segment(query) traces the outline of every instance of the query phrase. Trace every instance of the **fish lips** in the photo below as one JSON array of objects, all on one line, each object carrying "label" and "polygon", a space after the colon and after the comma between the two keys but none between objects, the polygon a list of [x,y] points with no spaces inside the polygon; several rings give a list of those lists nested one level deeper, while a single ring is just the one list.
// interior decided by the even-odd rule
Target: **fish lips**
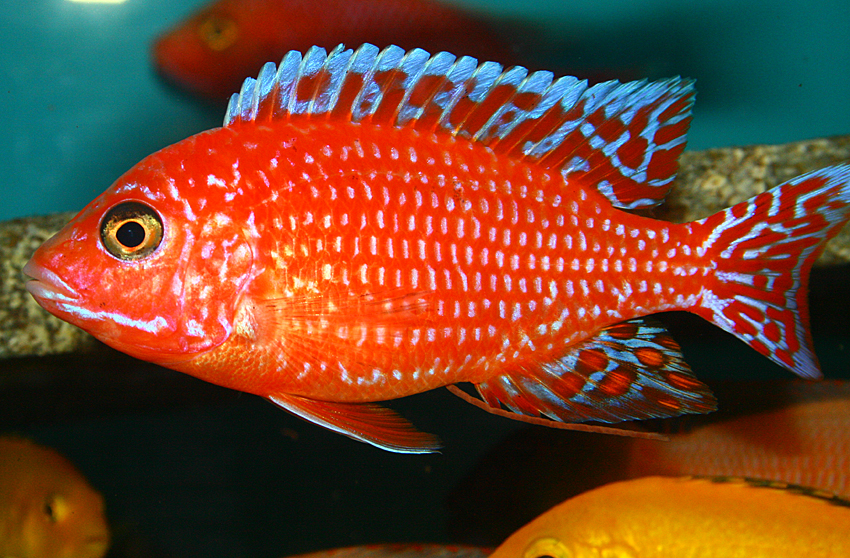
[{"label": "fish lips", "polygon": [[80,296],[55,273],[35,263],[31,260],[23,268],[22,273],[31,279],[25,283],[26,290],[33,296],[40,305],[50,304],[54,305],[69,304],[76,305]]}]

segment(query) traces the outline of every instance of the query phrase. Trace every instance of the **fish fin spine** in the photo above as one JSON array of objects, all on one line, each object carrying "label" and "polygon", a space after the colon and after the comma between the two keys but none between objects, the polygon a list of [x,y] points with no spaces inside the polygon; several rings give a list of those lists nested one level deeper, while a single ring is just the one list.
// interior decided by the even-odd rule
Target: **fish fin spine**
[{"label": "fish fin spine", "polygon": [[570,180],[594,187],[617,207],[632,209],[657,205],[663,200],[672,184],[690,121],[694,92],[692,80],[675,78],[654,82],[639,81],[624,83],[609,81],[591,86],[575,77],[555,78],[551,71],[530,72],[519,65],[504,70],[501,64],[440,52],[432,56],[419,48],[407,52],[394,45],[381,50],[368,43],[353,51],[340,45],[329,53],[315,46],[303,54],[291,50],[278,66],[268,62],[257,77],[246,79],[240,92],[231,98],[224,120],[224,126],[297,117],[338,118],[349,122],[411,127],[420,131],[439,131],[486,145],[496,152],[562,172]]},{"label": "fish fin spine", "polygon": [[836,235],[850,217],[850,165],[841,165],[807,173],[750,199],[695,223],[707,228],[707,236],[699,249],[716,265],[713,282],[704,288],[698,306],[690,310],[740,338],[749,345],[778,364],[805,378],[814,379],[822,377],[810,336],[807,289],[811,267],[824,248],[826,241]]},{"label": "fish fin spine", "polygon": [[272,394],[266,397],[276,405],[308,421],[356,440],[364,442],[385,450],[398,453],[434,453],[442,446],[437,436],[418,431],[413,425],[392,410],[373,403],[358,403],[323,401],[288,394]]}]

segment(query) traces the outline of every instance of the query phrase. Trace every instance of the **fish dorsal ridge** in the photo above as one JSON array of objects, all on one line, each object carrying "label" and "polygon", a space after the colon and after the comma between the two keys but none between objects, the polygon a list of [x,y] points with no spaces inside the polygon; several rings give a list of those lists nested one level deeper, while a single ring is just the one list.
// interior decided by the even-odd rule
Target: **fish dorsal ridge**
[{"label": "fish dorsal ridge", "polygon": [[694,93],[692,80],[675,78],[655,82],[639,81],[624,83],[610,81],[589,86],[587,81],[568,76],[556,79],[550,71],[530,71],[518,65],[504,70],[501,64],[442,52],[432,55],[421,49],[406,51],[394,45],[381,50],[369,43],[352,50],[339,45],[328,54],[324,48],[314,46],[305,53],[290,51],[277,66],[267,62],[256,79],[246,78],[240,92],[231,97],[224,120],[224,126],[308,117],[403,127],[449,134],[485,144],[497,152],[559,170],[573,180],[577,176],[589,177],[598,190],[617,206],[630,208],[655,205],[663,199],[675,176],[678,156],[684,148]]}]

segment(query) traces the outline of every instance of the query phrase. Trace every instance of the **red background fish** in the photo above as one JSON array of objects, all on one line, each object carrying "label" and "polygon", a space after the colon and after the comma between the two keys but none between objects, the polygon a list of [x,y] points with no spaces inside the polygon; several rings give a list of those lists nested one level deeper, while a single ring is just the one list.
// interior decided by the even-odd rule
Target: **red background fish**
[{"label": "red background fish", "polygon": [[515,63],[517,59],[508,44],[481,19],[457,6],[433,0],[326,0],[319,2],[308,0],[219,0],[208,5],[158,38],[151,50],[156,68],[168,79],[197,94],[221,100],[238,91],[245,77],[256,75],[263,64],[270,61],[278,62],[289,49],[305,51],[315,45],[330,49],[341,43],[353,46],[368,42],[381,47],[393,44],[409,49],[417,47],[433,52],[444,50],[503,63]]},{"label": "red background fish", "polygon": [[820,376],[808,331],[806,288],[808,272],[823,245],[848,219],[850,167],[834,167],[806,175],[706,219],[677,226],[622,211],[659,204],[671,185],[684,144],[694,92],[690,80],[597,84],[526,71],[454,56],[365,45],[357,50],[290,52],[278,68],[270,63],[232,99],[224,127],[194,136],[142,160],[37,252],[24,271],[35,279],[27,285],[41,305],[120,350],[221,385],[267,397],[281,407],[328,428],[392,451],[431,452],[438,441],[375,403],[459,382],[472,382],[489,410],[533,420],[612,422],[711,411],[715,403],[708,389],[691,374],[674,340],[646,314],[675,309],[691,311],[730,331],[773,361],[807,378]]}]

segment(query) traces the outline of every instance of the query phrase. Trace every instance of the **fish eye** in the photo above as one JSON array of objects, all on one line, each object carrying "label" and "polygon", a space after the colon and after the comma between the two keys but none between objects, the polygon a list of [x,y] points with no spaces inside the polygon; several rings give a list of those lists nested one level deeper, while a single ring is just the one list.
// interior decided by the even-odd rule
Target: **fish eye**
[{"label": "fish eye", "polygon": [[198,29],[199,34],[201,38],[209,47],[212,51],[223,51],[232,45],[236,40],[238,36],[238,29],[237,25],[232,19],[216,14],[212,14],[203,20]]},{"label": "fish eye", "polygon": [[52,494],[47,496],[43,504],[43,511],[47,519],[52,523],[57,523],[63,521],[68,515],[69,511],[67,502],[63,496],[58,494]]},{"label": "fish eye", "polygon": [[534,541],[528,546],[523,554],[523,558],[569,558],[573,555],[568,548],[559,539],[548,537],[544,537]]},{"label": "fish eye", "polygon": [[100,228],[100,238],[108,252],[120,260],[135,260],[143,258],[154,252],[162,241],[163,227],[161,219],[155,210],[144,204],[137,202],[123,202],[110,209],[103,218]]}]

